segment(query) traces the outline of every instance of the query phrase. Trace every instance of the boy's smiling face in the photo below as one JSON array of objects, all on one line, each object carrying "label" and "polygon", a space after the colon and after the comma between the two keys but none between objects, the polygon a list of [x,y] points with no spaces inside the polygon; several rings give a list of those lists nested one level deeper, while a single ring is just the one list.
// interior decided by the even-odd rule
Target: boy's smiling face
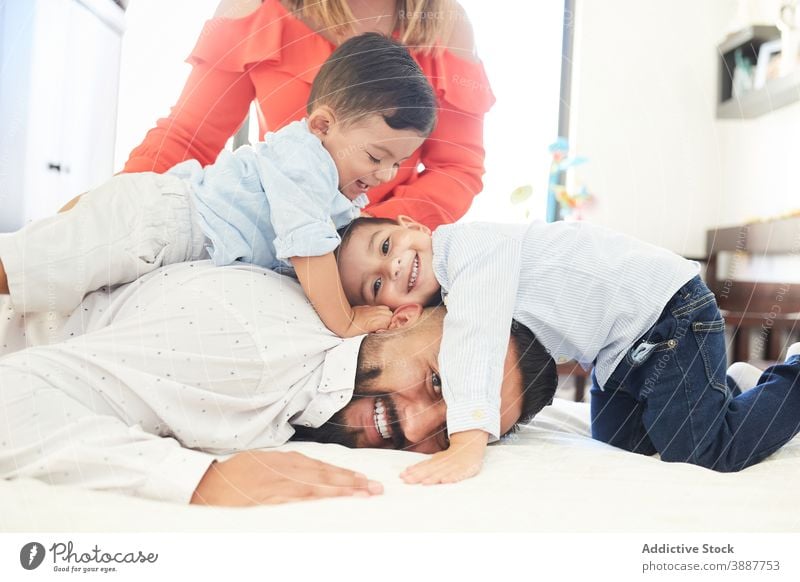
[{"label": "boy's smiling face", "polygon": [[410,157],[426,139],[413,129],[392,129],[386,122],[382,115],[372,114],[349,123],[337,118],[330,108],[323,106],[310,113],[308,120],[308,127],[320,140],[333,159],[337,169],[339,180],[339,189],[348,199],[353,200],[371,188],[392,180],[396,175],[401,163]]},{"label": "boy's smiling face", "polygon": [[341,281],[346,295],[352,305],[385,305],[393,309],[401,305],[412,303],[427,305],[438,300],[440,288],[432,269],[432,241],[430,229],[406,216],[400,216],[397,224],[363,224],[358,226],[338,251],[338,264]]}]

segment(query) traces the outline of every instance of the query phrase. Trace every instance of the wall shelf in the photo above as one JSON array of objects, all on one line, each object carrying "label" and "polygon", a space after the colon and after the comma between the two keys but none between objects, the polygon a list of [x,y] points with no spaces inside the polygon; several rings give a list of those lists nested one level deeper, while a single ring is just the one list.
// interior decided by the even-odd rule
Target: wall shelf
[{"label": "wall shelf", "polygon": [[794,72],[786,76],[767,81],[764,87],[744,93],[742,96],[729,99],[718,104],[717,109],[717,118],[724,119],[749,119],[763,115],[800,100],[800,70],[795,70]]},{"label": "wall shelf", "polygon": [[755,25],[729,35],[718,47],[719,61],[719,89],[716,116],[721,119],[750,119],[763,115],[800,100],[800,70],[796,70],[785,76],[767,80],[762,87],[744,92],[740,95],[733,96],[733,80],[737,50],[741,51],[742,57],[755,69],[761,45],[780,38],[780,31],[774,26]]}]

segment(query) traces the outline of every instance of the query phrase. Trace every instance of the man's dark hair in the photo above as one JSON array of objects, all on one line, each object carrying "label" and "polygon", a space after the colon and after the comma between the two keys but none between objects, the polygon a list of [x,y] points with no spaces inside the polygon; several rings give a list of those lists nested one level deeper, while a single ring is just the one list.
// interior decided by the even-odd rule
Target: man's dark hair
[{"label": "man's dark hair", "polygon": [[527,327],[512,319],[512,324],[510,337],[516,349],[517,365],[521,372],[522,378],[522,411],[519,419],[509,432],[515,431],[519,425],[530,422],[537,413],[546,405],[551,404],[558,384],[558,378],[555,361]]},{"label": "man's dark hair", "polygon": [[391,129],[412,129],[424,136],[430,135],[436,121],[436,100],[432,87],[420,68],[403,45],[377,33],[367,33],[352,38],[341,44],[323,64],[313,82],[307,106],[309,115],[317,106],[328,105],[344,123],[351,123],[369,114],[380,114]]}]

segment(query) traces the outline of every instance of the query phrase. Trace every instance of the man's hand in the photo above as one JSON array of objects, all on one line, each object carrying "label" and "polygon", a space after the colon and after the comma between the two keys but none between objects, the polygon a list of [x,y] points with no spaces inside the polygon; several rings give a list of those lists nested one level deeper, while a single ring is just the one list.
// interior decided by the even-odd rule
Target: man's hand
[{"label": "man's hand", "polygon": [[364,475],[319,461],[296,452],[258,451],[250,451],[237,454],[224,462],[215,462],[210,466],[195,490],[190,503],[201,505],[228,506],[245,506],[282,503],[338,496],[367,496],[382,493],[383,488],[380,483],[368,480]]},{"label": "man's hand", "polygon": [[392,311],[389,307],[380,305],[374,306],[357,306],[352,308],[353,313],[351,323],[348,329],[341,337],[352,337],[364,334],[388,329],[392,318]]},{"label": "man's hand", "polygon": [[399,476],[407,483],[412,484],[421,483],[425,485],[444,483],[452,483],[466,479],[475,475],[480,471],[488,442],[489,434],[480,430],[469,430],[451,435],[449,449],[436,453],[429,459],[405,469]]}]

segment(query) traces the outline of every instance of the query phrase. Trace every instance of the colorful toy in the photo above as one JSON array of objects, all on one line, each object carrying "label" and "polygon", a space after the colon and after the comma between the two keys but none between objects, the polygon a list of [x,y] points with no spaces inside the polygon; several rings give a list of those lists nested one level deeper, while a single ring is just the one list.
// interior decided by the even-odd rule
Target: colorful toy
[{"label": "colorful toy", "polygon": [[552,156],[549,177],[546,221],[551,222],[565,218],[574,212],[579,220],[580,209],[593,198],[586,188],[582,185],[576,192],[569,192],[564,184],[566,180],[566,173],[569,169],[587,162],[588,158],[582,156],[568,157],[569,145],[566,138],[559,137],[548,149]]},{"label": "colorful toy", "polygon": [[[580,186],[577,190],[569,191],[565,185],[566,179],[566,172],[571,168],[585,163],[589,160],[582,156],[568,157],[569,146],[566,138],[559,137],[557,141],[550,145],[548,149],[552,157],[550,168],[547,193],[546,221],[551,222],[569,217],[580,221],[580,210],[595,198],[585,186]],[[530,185],[526,185],[516,188],[511,194],[511,203],[517,205],[525,203],[533,196],[534,188]],[[525,210],[525,219],[529,218],[530,212],[530,205]]]}]

